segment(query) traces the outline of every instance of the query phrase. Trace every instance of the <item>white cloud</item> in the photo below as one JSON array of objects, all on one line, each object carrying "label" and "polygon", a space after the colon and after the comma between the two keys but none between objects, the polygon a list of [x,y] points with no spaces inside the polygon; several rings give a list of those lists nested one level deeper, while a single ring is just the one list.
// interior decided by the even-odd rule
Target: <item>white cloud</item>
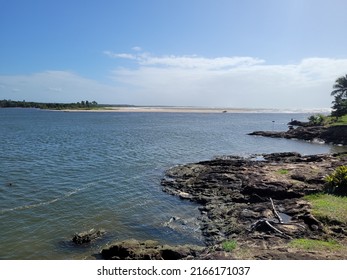
[{"label": "white cloud", "polygon": [[142,48],[138,46],[135,46],[131,49],[133,50],[137,52],[143,51],[142,50]]},{"label": "white cloud", "polygon": [[176,56],[172,55],[168,56],[154,56],[148,53],[141,53],[136,55],[124,53],[114,53],[110,51],[106,51],[103,53],[112,58],[117,58],[132,59],[136,60],[140,65],[151,66],[175,67],[182,68],[189,68],[212,69],[218,69],[229,68],[239,66],[247,66],[259,64],[263,63],[266,61],[255,58],[249,57],[228,57],[206,58],[194,55],[192,56]]},{"label": "white cloud", "polygon": [[137,59],[137,57],[131,54],[123,53],[115,53],[108,51],[104,51],[103,53],[108,56],[112,58],[116,58],[131,59]]},{"label": "white cloud", "polygon": [[[225,57],[207,58],[199,56],[154,56],[148,53],[126,54],[117,54],[110,52],[103,52],[110,57],[116,58],[119,65],[111,74],[103,79],[107,83],[85,78],[75,73],[67,71],[48,71],[26,75],[0,76],[0,99],[25,100],[52,102],[74,102],[82,100],[95,100],[100,103],[116,103],[142,105],[204,106],[224,107],[281,108],[330,108],[332,99],[330,92],[337,77],[346,74],[347,64],[347,59],[315,58],[307,58],[295,63],[279,65],[268,64],[264,60],[250,57]],[[121,58],[132,61],[133,67],[121,67],[122,63]]]},{"label": "white cloud", "polygon": [[248,107],[299,108],[331,107],[331,100],[330,93],[335,79],[344,74],[347,68],[347,59],[313,58],[304,59],[296,64],[274,65],[266,64],[264,60],[250,57],[228,57],[206,58],[195,56],[167,56],[157,57],[144,53],[136,56],[138,67],[134,69],[119,68],[112,73],[115,80],[130,88],[129,94],[136,96],[137,103],[144,104],[215,106]]}]

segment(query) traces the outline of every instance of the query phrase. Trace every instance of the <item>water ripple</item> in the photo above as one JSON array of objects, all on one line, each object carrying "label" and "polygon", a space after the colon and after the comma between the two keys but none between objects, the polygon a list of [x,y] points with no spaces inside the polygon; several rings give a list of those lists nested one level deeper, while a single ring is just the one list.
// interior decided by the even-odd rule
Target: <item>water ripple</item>
[{"label": "water ripple", "polygon": [[71,191],[66,193],[63,195],[59,197],[54,198],[50,200],[44,201],[38,203],[25,205],[19,206],[12,208],[4,209],[0,209],[0,214],[3,214],[7,212],[17,211],[29,209],[47,205],[63,200],[71,196],[92,186],[93,185],[88,185],[90,186],[80,187],[82,188],[77,188]]},{"label": "water ripple", "polygon": [[[107,232],[108,240],[132,238],[161,240],[166,243],[176,244],[201,242],[195,222],[199,212],[197,205],[163,193],[161,189],[160,182],[165,170],[173,165],[209,159],[219,155],[263,153],[268,152],[293,151],[304,153],[324,153],[332,148],[327,145],[318,145],[296,141],[249,137],[247,133],[254,130],[271,130],[274,126],[272,120],[276,120],[276,129],[285,129],[285,124],[292,118],[303,120],[306,115],[272,114],[169,114],[116,113],[108,114],[51,112],[36,110],[0,110],[1,129],[0,146],[0,196],[2,233],[0,237],[0,259],[58,259],[81,258],[96,251],[95,247],[73,250],[68,246],[58,246],[63,242],[69,242],[73,233],[100,227]],[[186,221],[188,226],[175,229],[165,226],[173,216]]]}]

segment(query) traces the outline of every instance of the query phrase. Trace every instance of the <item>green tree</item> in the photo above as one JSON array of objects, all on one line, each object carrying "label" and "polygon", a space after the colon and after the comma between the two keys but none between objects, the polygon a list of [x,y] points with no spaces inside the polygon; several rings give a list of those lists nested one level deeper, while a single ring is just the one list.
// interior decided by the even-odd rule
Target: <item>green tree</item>
[{"label": "green tree", "polygon": [[333,89],[334,89],[331,93],[332,96],[334,96],[333,106],[332,107],[333,111],[332,112],[332,116],[339,117],[343,116],[343,115],[347,114],[347,74],[344,76],[342,76],[337,79],[336,80],[334,86],[333,84]]}]

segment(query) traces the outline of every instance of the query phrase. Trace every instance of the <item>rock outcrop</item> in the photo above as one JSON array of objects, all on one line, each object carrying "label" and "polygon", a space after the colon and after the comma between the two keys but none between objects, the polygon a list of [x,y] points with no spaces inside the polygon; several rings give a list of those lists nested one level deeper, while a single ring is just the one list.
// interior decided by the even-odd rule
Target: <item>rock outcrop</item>
[{"label": "rock outcrop", "polygon": [[[297,251],[287,245],[290,240],[298,238],[325,240],[333,239],[342,241],[342,244],[347,244],[347,224],[327,223],[316,218],[311,212],[311,204],[303,198],[304,195],[317,193],[322,191],[324,187],[324,177],[332,172],[338,166],[347,164],[347,154],[301,156],[297,153],[274,153],[253,156],[246,158],[235,156],[226,156],[208,161],[176,166],[167,171],[162,182],[163,190],[182,199],[189,200],[200,204],[200,228],[205,239],[206,247],[201,247],[192,245],[178,246],[163,245],[153,241],[146,241],[128,240],[115,243],[102,250],[101,255],[103,259],[347,259],[347,250],[340,252]],[[223,249],[223,244],[230,239],[237,242],[239,250],[229,252]]]},{"label": "rock outcrop", "polygon": [[[178,197],[200,203],[201,221],[201,229],[209,248],[221,248],[220,244],[229,239],[235,239],[241,244],[255,248],[265,248],[268,255],[272,248],[280,247],[291,239],[296,238],[321,238],[327,234],[327,228],[310,213],[310,203],[302,199],[304,195],[321,192],[324,185],[324,177],[338,166],[347,163],[347,155],[324,155],[302,156],[296,153],[261,154],[250,158],[244,158],[233,156],[174,167],[166,172],[166,177],[162,182],[164,191]],[[208,258],[209,254],[201,254],[199,258]],[[344,232],[347,228],[343,228],[340,232]],[[295,258],[287,255],[286,258]]]},{"label": "rock outcrop", "polygon": [[248,134],[251,135],[269,137],[276,138],[299,139],[309,141],[315,141],[334,144],[339,145],[347,145],[347,125],[325,127],[323,126],[310,126],[304,125],[306,126],[300,126],[296,128],[290,129],[286,132],[270,131],[255,131]]},{"label": "rock outcrop", "polygon": [[152,240],[142,241],[132,239],[128,240],[117,242],[102,250],[101,253],[103,259],[128,260],[132,259],[141,260],[169,260],[190,259],[194,258],[206,248],[192,245],[177,246],[161,245],[157,242]]}]

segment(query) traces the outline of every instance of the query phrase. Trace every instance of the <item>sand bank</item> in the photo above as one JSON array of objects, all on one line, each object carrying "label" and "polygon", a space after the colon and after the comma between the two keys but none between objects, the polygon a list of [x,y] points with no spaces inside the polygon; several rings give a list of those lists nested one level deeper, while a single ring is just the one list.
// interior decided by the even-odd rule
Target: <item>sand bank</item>
[{"label": "sand bank", "polygon": [[154,113],[252,113],[271,112],[275,111],[271,109],[258,109],[236,108],[214,108],[192,107],[154,107],[138,106],[130,107],[104,107],[99,109],[85,110],[76,110],[72,109],[64,110],[62,111],[69,112],[125,112]]}]

